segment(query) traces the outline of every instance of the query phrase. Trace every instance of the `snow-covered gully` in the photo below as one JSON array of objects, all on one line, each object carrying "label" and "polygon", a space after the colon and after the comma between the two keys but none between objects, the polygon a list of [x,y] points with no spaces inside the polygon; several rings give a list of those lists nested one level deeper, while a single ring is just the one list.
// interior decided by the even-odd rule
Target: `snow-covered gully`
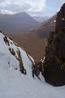
[{"label": "snow-covered gully", "polygon": [[[32,76],[32,62],[29,58],[29,57],[34,61],[31,56],[28,57],[27,53],[22,49],[20,47],[16,46],[14,42],[8,38],[7,38],[9,42],[10,43],[6,44],[3,38],[5,37],[1,32],[0,34],[0,98],[65,98],[65,86],[61,87],[54,87],[46,83],[43,77],[39,77],[41,78],[41,82],[38,78],[35,77],[34,79]],[[20,51],[23,64],[24,68],[25,68],[27,73],[25,74],[27,75],[22,74],[20,71],[19,65],[19,61],[17,60],[18,56],[17,52],[18,50],[19,48],[19,52]],[[10,48],[14,50],[13,55],[11,54],[9,50]]]}]

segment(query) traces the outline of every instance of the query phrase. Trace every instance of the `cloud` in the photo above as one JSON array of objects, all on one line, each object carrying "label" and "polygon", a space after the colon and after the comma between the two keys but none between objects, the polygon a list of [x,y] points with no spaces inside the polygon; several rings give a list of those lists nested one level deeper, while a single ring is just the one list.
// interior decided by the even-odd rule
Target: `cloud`
[{"label": "cloud", "polygon": [[45,12],[46,10],[45,14],[50,17],[54,15],[59,11],[61,6],[62,6],[63,3],[65,3],[65,0],[46,0],[46,7]]},{"label": "cloud", "polygon": [[5,14],[15,14],[15,12],[13,13],[14,12],[7,10],[2,10],[4,9],[0,10],[0,13]]},{"label": "cloud", "polygon": [[45,4],[46,0],[0,0],[0,11],[2,12],[3,10],[4,13],[8,12],[8,11],[13,13],[18,12],[16,13],[25,11],[31,14],[32,12],[34,14],[39,12],[45,9]]},{"label": "cloud", "polygon": [[42,15],[40,13],[45,11],[46,7],[46,0],[32,0],[35,2],[32,2],[31,7],[29,10],[29,14],[30,13],[34,15],[39,15],[37,14]]},{"label": "cloud", "polygon": [[65,1],[65,0],[0,0],[0,12],[5,14],[6,13],[12,14],[15,13],[24,12],[24,11],[30,14],[31,15],[47,16],[51,16],[55,14],[60,8],[60,7]]},{"label": "cloud", "polygon": [[4,0],[0,0],[0,3],[6,1]]}]

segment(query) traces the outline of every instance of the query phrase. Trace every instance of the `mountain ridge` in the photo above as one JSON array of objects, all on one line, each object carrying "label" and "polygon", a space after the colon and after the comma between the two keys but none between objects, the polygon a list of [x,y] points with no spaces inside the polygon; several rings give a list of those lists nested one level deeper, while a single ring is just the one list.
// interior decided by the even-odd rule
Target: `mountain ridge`
[{"label": "mountain ridge", "polygon": [[[19,13],[12,15],[4,14],[6,15],[0,14],[0,30],[2,30],[4,32],[16,33],[17,31],[19,33],[24,32],[28,32],[39,25],[39,24],[36,20],[32,19],[34,18],[32,17],[26,13],[24,11],[23,13]],[[26,28],[26,29],[25,30],[25,28]]]}]

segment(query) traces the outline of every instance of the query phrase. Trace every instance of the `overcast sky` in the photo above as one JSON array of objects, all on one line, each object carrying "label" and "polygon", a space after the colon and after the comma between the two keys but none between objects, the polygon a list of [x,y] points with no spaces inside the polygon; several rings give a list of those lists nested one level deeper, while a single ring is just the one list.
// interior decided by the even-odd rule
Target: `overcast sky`
[{"label": "overcast sky", "polygon": [[14,13],[24,12],[24,11],[30,14],[31,15],[44,16],[51,16],[55,14],[60,8],[61,6],[65,1],[65,0],[0,0],[0,12],[3,13],[13,14]]}]

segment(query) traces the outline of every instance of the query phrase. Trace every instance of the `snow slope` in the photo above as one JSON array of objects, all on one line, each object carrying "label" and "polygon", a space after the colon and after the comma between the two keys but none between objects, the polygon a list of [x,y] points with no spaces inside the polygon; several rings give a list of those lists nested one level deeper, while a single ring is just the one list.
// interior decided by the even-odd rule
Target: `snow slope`
[{"label": "snow slope", "polygon": [[[3,39],[4,35],[0,33],[0,98],[65,98],[65,86],[61,87],[54,87],[46,83],[44,79],[42,80],[44,81],[41,81],[36,78],[32,78],[32,63],[30,59],[28,57],[25,51],[19,47],[16,46],[13,41],[12,42],[14,44],[10,44],[10,46],[6,45]],[[18,49],[20,50],[22,59],[23,61],[24,66],[27,72],[27,75],[22,74],[19,70],[19,63],[16,58],[12,55],[11,54],[8,48],[11,47],[16,51]],[[11,41],[9,38],[9,44]],[[16,67],[17,69],[17,70],[15,69]]]}]

